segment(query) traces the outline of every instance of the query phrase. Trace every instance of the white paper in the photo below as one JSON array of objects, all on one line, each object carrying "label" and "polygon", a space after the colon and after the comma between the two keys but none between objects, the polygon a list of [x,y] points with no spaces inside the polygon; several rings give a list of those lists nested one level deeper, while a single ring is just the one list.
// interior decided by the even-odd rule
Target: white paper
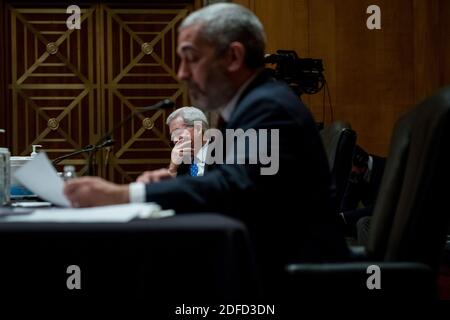
[{"label": "white paper", "polygon": [[127,222],[135,218],[160,218],[174,215],[174,210],[167,210],[161,211],[160,206],[154,203],[140,203],[138,204],[127,204],[74,209],[75,208],[63,208],[39,209],[28,215],[7,216],[1,221],[18,222],[59,222],[63,223],[70,222]]},{"label": "white paper", "polygon": [[55,169],[44,152],[40,152],[29,162],[15,172],[15,178],[24,186],[39,197],[56,205],[66,207],[70,207],[70,203],[63,193],[64,185],[64,181],[58,175]]},{"label": "white paper", "polygon": [[21,201],[12,203],[12,206],[15,207],[33,208],[36,207],[50,207],[52,203],[48,202],[36,201],[26,201],[20,202]]}]

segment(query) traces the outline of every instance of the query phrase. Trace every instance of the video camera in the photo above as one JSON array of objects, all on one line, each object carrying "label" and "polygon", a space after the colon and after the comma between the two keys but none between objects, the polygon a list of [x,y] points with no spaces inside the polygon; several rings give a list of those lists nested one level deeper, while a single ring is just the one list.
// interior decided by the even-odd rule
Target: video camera
[{"label": "video camera", "polygon": [[292,50],[277,50],[277,54],[267,54],[265,57],[265,64],[275,64],[276,68],[272,69],[274,78],[284,81],[292,88],[297,95],[308,94],[314,94],[318,92],[323,88],[325,81],[323,65],[321,59],[299,58],[296,52]]}]

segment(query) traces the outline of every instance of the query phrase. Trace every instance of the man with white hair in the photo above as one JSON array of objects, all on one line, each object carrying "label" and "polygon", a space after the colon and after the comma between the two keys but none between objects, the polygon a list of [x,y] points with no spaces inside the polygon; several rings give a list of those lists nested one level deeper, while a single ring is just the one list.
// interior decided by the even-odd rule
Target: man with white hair
[{"label": "man with white hair", "polygon": [[[200,109],[193,107],[182,107],[172,112],[167,118],[166,123],[169,127],[170,137],[173,147],[171,154],[171,160],[168,168],[158,169],[159,170],[146,171],[139,176],[136,181],[140,183],[152,183],[182,175],[188,174],[191,176],[203,176],[206,168],[206,161],[208,141],[203,134],[208,128],[208,121],[205,115]],[[198,147],[194,143],[196,136],[202,143]],[[197,127],[197,124],[201,124],[201,127]]]}]

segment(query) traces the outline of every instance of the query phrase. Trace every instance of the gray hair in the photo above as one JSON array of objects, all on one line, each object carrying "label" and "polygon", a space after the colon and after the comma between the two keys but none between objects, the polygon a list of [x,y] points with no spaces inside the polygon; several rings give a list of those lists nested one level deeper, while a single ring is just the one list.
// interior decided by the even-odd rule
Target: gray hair
[{"label": "gray hair", "polygon": [[232,42],[236,41],[242,43],[246,51],[245,64],[252,69],[256,69],[264,65],[264,57],[266,38],[263,26],[258,18],[249,10],[243,6],[231,3],[217,3],[205,7],[192,13],[184,19],[179,28],[179,31],[194,24],[199,24],[202,26],[199,32],[202,37],[216,47],[216,53],[220,55],[224,53]]},{"label": "gray hair", "polygon": [[200,109],[193,107],[186,106],[175,110],[167,117],[166,124],[168,125],[175,119],[179,117],[181,117],[184,122],[187,126],[193,127],[195,121],[201,121],[202,123],[202,127],[204,130],[208,129],[209,124],[207,119],[205,115]]}]

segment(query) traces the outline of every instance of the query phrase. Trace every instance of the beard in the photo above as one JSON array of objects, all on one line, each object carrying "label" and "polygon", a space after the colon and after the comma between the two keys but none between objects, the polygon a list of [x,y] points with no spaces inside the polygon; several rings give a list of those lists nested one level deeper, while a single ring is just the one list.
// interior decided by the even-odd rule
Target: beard
[{"label": "beard", "polygon": [[224,106],[229,102],[235,93],[236,89],[228,78],[224,69],[219,66],[210,68],[206,78],[204,91],[201,89],[195,81],[188,81],[187,84],[191,101],[194,105],[207,111],[212,111]]}]

